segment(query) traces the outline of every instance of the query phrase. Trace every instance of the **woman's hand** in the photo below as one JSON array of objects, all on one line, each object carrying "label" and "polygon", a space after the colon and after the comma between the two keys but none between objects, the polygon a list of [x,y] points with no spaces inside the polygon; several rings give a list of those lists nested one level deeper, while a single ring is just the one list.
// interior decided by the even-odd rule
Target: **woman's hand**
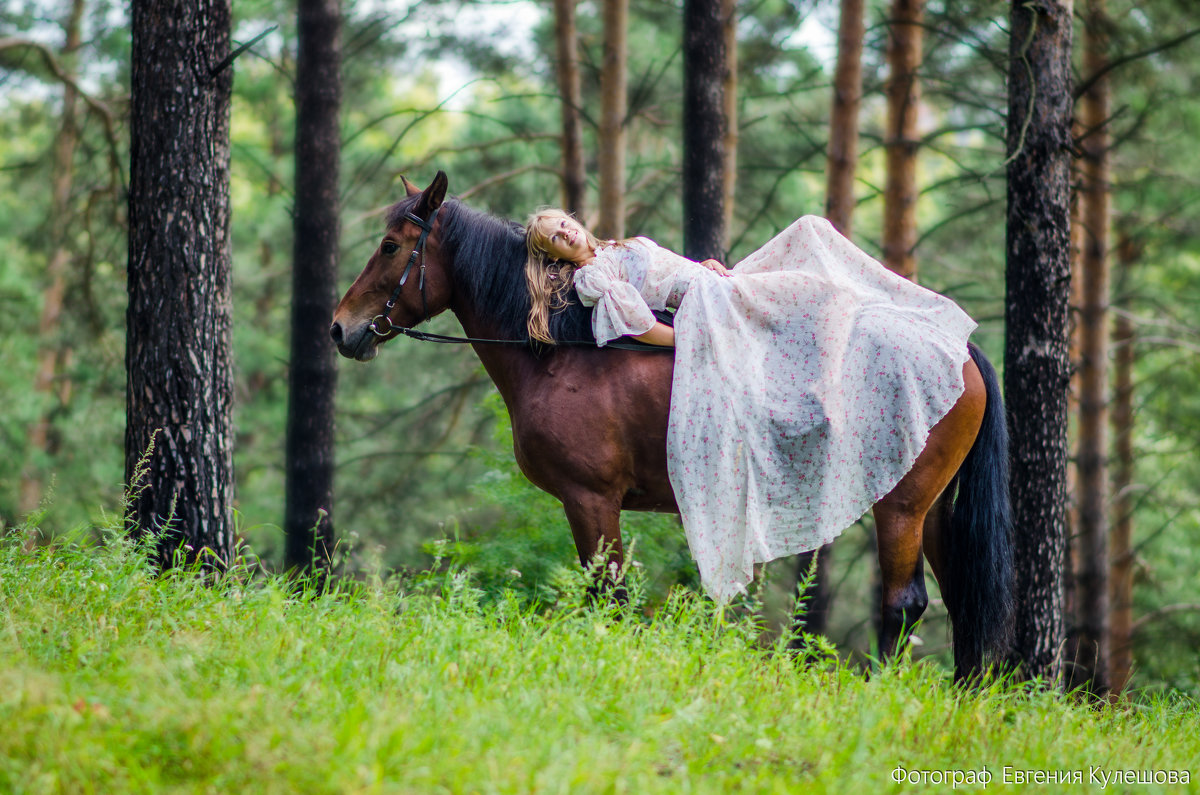
[{"label": "woman's hand", "polygon": [[723,264],[717,260],[713,259],[707,259],[699,263],[702,266],[722,276],[731,276],[732,272]]}]

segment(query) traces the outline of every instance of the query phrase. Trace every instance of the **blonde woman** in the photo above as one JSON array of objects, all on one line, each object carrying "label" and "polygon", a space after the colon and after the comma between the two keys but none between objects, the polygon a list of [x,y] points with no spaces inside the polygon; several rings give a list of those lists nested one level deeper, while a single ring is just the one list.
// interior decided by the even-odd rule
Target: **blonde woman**
[{"label": "blonde woman", "polygon": [[[528,221],[526,276],[532,304],[528,322],[530,337],[552,343],[547,321],[575,295],[592,310],[592,327],[598,346],[623,336],[675,348],[667,445],[668,471],[691,548],[707,590],[720,600],[743,590],[755,563],[818,547],[831,540],[891,490],[911,468],[933,428],[964,393],[964,366],[969,362],[967,339],[977,325],[952,301],[897,276],[846,240],[824,218],[802,217],[730,271],[717,261],[693,262],[643,237],[617,242],[598,240],[562,210],[543,210]],[[676,308],[673,328],[656,320],[653,310]]]},{"label": "blonde woman", "polygon": [[[613,256],[619,256],[620,250],[632,246],[649,249],[658,247],[647,238],[637,238],[621,243],[610,241],[603,243],[572,216],[560,209],[543,209],[532,216],[526,228],[529,256],[526,267],[526,277],[532,304],[528,326],[530,337],[541,342],[554,344],[549,329],[550,314],[566,306],[571,289],[576,286],[574,276],[579,268],[590,265],[600,248],[611,248]],[[655,345],[671,346],[675,343],[672,326],[656,321],[643,332],[636,333],[635,327],[611,325],[612,329],[622,328],[621,333],[609,336],[602,333],[597,335],[598,344],[603,345],[615,337],[626,336]],[[704,268],[722,275],[730,273],[718,260],[710,259],[698,264]],[[585,281],[584,292],[579,294],[586,305],[595,305],[587,299],[597,290],[589,290]],[[660,306],[646,307],[662,310],[668,307],[665,301],[653,301]],[[677,256],[678,265],[697,264]],[[640,309],[639,302],[633,301],[634,310]],[[644,316],[638,317],[644,326],[647,322]],[[615,310],[624,307],[613,304]]]}]

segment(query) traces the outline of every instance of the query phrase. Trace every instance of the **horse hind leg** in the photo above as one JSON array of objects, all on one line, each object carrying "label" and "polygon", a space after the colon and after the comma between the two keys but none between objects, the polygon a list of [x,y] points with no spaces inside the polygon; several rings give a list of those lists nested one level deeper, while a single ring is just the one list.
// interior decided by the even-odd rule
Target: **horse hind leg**
[{"label": "horse hind leg", "polygon": [[922,551],[922,526],[926,513],[901,503],[880,502],[874,508],[881,579],[881,606],[878,648],[880,659],[885,660],[894,655],[905,632],[910,632],[923,614],[928,604],[928,597],[925,585]]},{"label": "horse hind leg", "polygon": [[923,526],[922,547],[925,559],[929,564],[933,574],[940,587],[944,587],[943,583],[947,565],[945,558],[946,535],[951,525],[951,514],[953,507],[953,501],[948,494],[953,491],[953,487],[948,487],[938,498],[926,516]]},{"label": "horse hind leg", "polygon": [[873,512],[876,520],[881,578],[881,610],[879,632],[879,647],[881,660],[895,653],[906,632],[911,632],[929,604],[924,572],[924,562],[928,561],[936,579],[940,584],[944,569],[941,537],[948,520],[946,515],[951,504],[943,492],[923,515],[919,508],[884,503],[876,506]]},{"label": "horse hind leg", "polygon": [[[928,604],[924,580],[922,546],[927,542],[935,575],[943,584],[946,573],[945,537],[939,530],[939,521],[945,517],[944,505],[930,516],[935,504],[952,481],[970,451],[982,421],[984,396],[982,379],[975,364],[969,360],[964,367],[965,390],[958,402],[931,430],[925,447],[910,470],[890,493],[874,506],[882,581],[882,608],[880,638],[880,654],[882,659],[893,653],[904,629],[912,627]],[[923,539],[927,516],[932,533],[929,539]]]}]

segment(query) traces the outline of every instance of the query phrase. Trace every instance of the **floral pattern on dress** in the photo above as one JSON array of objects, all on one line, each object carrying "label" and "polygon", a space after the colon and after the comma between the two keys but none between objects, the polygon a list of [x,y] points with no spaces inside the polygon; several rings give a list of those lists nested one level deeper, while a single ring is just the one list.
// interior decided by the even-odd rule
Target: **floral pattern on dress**
[{"label": "floral pattern on dress", "polygon": [[654,324],[650,310],[676,306],[674,368],[667,443],[668,469],[689,544],[707,593],[722,602],[745,590],[756,564],[822,546],[856,521],[905,476],[924,447],[930,430],[955,404],[964,391],[962,368],[968,357],[966,340],[977,325],[952,301],[896,275],[848,241],[824,219],[806,215],[734,267],[732,277],[720,276],[643,238],[601,248],[592,262],[576,271],[575,283],[582,302],[593,307],[593,327],[599,345],[625,334],[642,334]]}]

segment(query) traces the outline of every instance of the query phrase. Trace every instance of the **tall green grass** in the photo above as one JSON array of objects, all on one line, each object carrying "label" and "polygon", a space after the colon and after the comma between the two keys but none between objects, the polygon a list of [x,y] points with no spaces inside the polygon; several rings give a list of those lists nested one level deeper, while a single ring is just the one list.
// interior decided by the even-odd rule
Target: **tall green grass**
[{"label": "tall green grass", "polygon": [[[1187,771],[1185,790],[1200,787],[1200,710],[1183,696],[1157,696],[1116,708],[1094,709],[1067,696],[1012,684],[964,693],[935,664],[900,661],[865,677],[815,646],[802,665],[779,644],[763,649],[756,622],[677,589],[653,616],[587,607],[581,577],[560,576],[555,607],[537,610],[513,594],[486,599],[466,570],[438,570],[405,580],[376,578],[317,591],[257,573],[249,559],[215,585],[193,572],[153,573],[138,546],[111,531],[103,543],[71,539],[27,550],[20,532],[0,541],[0,792],[547,792],[761,792],[944,791],[953,777],[988,768],[991,789],[1026,789],[1005,782],[1005,769],[1082,775],[1080,783],[1034,789],[1098,791],[1089,770]],[[1108,791],[1179,791],[1182,787],[1153,785],[1107,785]]]}]

